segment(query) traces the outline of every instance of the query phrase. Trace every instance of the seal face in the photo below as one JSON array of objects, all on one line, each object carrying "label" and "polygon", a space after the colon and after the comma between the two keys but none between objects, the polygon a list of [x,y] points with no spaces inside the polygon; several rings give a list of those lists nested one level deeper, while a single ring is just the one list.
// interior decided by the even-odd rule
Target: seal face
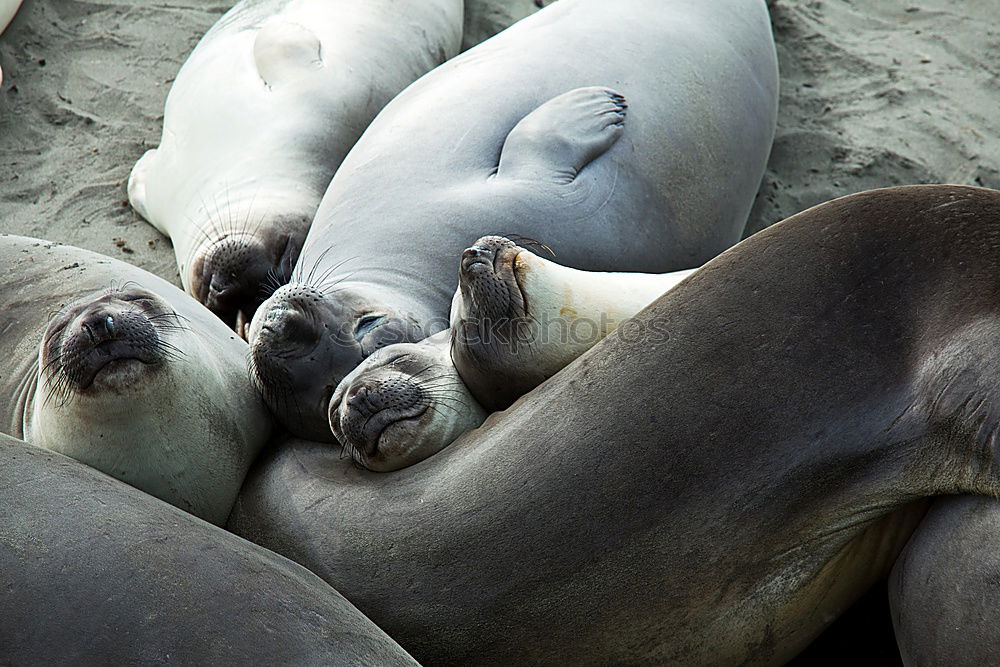
[{"label": "seal face", "polygon": [[190,266],[189,284],[191,293],[210,310],[246,339],[246,328],[260,304],[264,301],[268,287],[272,290],[288,281],[297,258],[310,221],[303,219],[294,222],[272,220],[255,231],[218,232],[205,235],[215,239],[205,246],[198,247]]},{"label": "seal face", "polygon": [[332,394],[340,380],[374,351],[395,343],[422,340],[426,334],[415,319],[373,305],[370,296],[362,295],[342,286],[324,289],[300,282],[293,282],[279,288],[258,310],[250,326],[248,336],[251,346],[248,372],[270,409],[286,424],[293,425],[298,434],[318,441],[333,442],[327,414]]},{"label": "seal face", "polygon": [[396,470],[419,462],[439,451],[463,433],[480,425],[487,415],[466,388],[450,359],[450,337],[446,331],[416,344],[396,344],[381,349],[370,356],[339,384],[329,404],[329,425],[338,441],[357,463],[368,469],[382,472]]},{"label": "seal face", "polygon": [[184,326],[179,317],[161,297],[134,284],[121,287],[113,287],[97,298],[81,299],[68,306],[51,320],[43,336],[40,357],[40,366],[47,394],[45,400],[65,401],[69,394],[108,390],[121,390],[140,380],[144,374],[155,373],[166,360],[175,356],[179,352],[169,341],[170,334]]},{"label": "seal face", "polygon": [[519,373],[504,372],[505,382],[495,383],[493,377],[504,370],[537,341],[540,333],[528,310],[530,301],[519,281],[520,266],[516,260],[524,249],[504,237],[488,236],[480,239],[471,247],[463,251],[460,266],[459,292],[461,301],[452,317],[452,355],[463,379],[488,408],[497,409],[505,407],[545,379],[539,369],[520,363]]}]

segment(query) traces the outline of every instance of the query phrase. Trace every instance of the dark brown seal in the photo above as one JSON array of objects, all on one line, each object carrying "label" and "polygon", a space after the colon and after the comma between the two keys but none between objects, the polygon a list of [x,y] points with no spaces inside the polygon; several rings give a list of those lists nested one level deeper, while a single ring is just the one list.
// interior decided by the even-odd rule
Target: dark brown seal
[{"label": "dark brown seal", "polygon": [[956,186],[912,186],[866,192],[819,205],[752,237],[720,256],[534,391],[430,459],[388,476],[360,471],[320,445],[292,444],[274,453],[252,471],[229,522],[231,528],[306,565],[336,587],[416,657],[426,662],[781,663],[792,657],[890,568],[925,509],[925,499],[944,493],[1000,494],[994,437],[1000,413],[1000,191]]}]

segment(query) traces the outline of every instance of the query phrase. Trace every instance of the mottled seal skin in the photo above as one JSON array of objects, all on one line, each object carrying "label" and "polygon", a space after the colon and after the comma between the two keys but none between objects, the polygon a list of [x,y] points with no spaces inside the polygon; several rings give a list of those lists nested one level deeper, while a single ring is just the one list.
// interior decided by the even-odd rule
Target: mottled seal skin
[{"label": "mottled seal skin", "polygon": [[471,394],[490,411],[503,409],[553,375],[694,271],[687,270],[658,274],[582,271],[558,265],[502,237],[492,236],[480,238],[461,255],[459,285],[451,308],[451,360]]},{"label": "mottled seal skin", "polygon": [[426,75],[387,105],[349,155],[324,196],[290,284],[276,291],[256,313],[249,331],[255,376],[269,405],[288,428],[301,437],[331,441],[327,418],[328,402],[337,383],[374,350],[396,342],[416,342],[445,328],[455,283],[454,260],[473,238],[498,233],[544,239],[562,264],[586,270],[664,272],[699,265],[739,239],[771,146],[776,112],[777,67],[764,0],[729,0],[707,3],[690,0],[560,0]]},{"label": "mottled seal skin", "polygon": [[18,236],[0,236],[0,255],[7,269],[0,279],[0,306],[4,314],[0,346],[0,425],[0,430],[42,447],[66,454],[216,524],[224,522],[253,458],[267,440],[273,422],[245,373],[246,345],[214,315],[179,289],[137,267],[80,249]]},{"label": "mottled seal skin", "polygon": [[825,203],[760,232],[714,259],[543,385],[433,457],[389,476],[362,471],[321,445],[291,444],[261,461],[249,475],[228,527],[303,564],[331,583],[419,660],[431,663],[548,662],[730,664],[780,664],[791,658],[892,566],[932,496],[948,493],[998,494],[1000,486],[994,443],[1000,402],[1000,191],[957,186],[912,186],[865,192]]},{"label": "mottled seal skin", "polygon": [[896,639],[904,664],[913,666],[952,665],[959,667],[996,664],[1000,656],[1000,640],[996,634],[1000,596],[1000,503],[994,498],[966,496],[937,499],[911,538],[893,569],[889,590]]},{"label": "mottled seal skin", "polygon": [[191,294],[241,333],[267,292],[288,279],[322,195],[344,157],[381,108],[411,82],[459,51],[463,16],[462,0],[432,0],[417,2],[326,0],[245,0],[235,5],[205,34],[179,72],[167,98],[161,143],[138,160],[129,179],[128,192],[133,208],[173,241],[182,283]]},{"label": "mottled seal skin", "polygon": [[300,566],[216,528],[64,456],[0,435],[0,502],[4,509],[4,525],[0,535],[0,566],[5,574],[0,599],[5,621],[0,626],[0,652],[8,664],[323,664],[416,665],[403,650],[326,583]]}]

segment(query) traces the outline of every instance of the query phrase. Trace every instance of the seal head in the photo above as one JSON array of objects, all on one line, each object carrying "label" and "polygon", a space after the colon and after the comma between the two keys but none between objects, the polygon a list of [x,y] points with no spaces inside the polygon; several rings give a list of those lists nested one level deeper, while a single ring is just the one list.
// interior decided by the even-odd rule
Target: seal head
[{"label": "seal head", "polygon": [[[518,258],[525,249],[505,237],[487,235],[462,252],[459,287],[452,309],[452,355],[464,381],[489,410],[502,409],[545,379],[545,375],[536,369],[521,364],[516,375],[511,376],[506,372],[512,358],[516,359],[535,344],[536,326],[529,312],[529,299],[520,279],[524,269]],[[508,380],[499,384],[492,380],[499,372]]]},{"label": "seal head", "polygon": [[214,523],[224,522],[251,461],[267,437],[271,426],[237,360],[224,352],[234,341],[216,341],[217,332],[202,332],[202,322],[181,315],[161,296],[131,282],[77,299],[50,319],[40,342],[33,389],[25,405],[22,426],[26,441],[67,455]]},{"label": "seal head", "polygon": [[[419,341],[427,335],[417,320],[390,307],[373,303],[371,292],[358,286],[338,284],[326,290],[303,282],[291,282],[281,287],[259,308],[250,325],[248,336],[251,347],[249,374],[271,410],[296,436],[331,443],[334,439],[328,424],[328,407],[336,385],[362,361],[378,349],[395,343]],[[327,378],[327,382],[317,381],[317,377]]]},{"label": "seal head", "polygon": [[370,356],[339,384],[329,404],[329,425],[337,440],[358,464],[370,470],[382,472],[395,470],[412,465],[440,451],[463,433],[479,426],[485,419],[486,413],[465,386],[450,359],[450,335],[446,330],[415,344],[409,343],[392,345],[381,349]]},{"label": "seal head", "polygon": [[191,294],[245,339],[246,328],[257,309],[266,297],[266,291],[287,282],[297,259],[309,224],[307,219],[290,222],[270,220],[255,230],[212,233],[213,240],[196,248],[189,266],[188,283]]}]

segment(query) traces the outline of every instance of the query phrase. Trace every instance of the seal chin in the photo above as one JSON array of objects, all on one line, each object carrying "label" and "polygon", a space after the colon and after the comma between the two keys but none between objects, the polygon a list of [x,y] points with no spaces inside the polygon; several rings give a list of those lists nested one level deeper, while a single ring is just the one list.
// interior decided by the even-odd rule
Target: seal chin
[{"label": "seal chin", "polygon": [[176,351],[164,337],[170,330],[179,328],[176,315],[157,295],[134,286],[111,290],[96,297],[88,297],[75,302],[53,318],[44,332],[39,362],[47,385],[54,392],[66,394],[106,390],[123,390],[134,385],[153,372]]}]

